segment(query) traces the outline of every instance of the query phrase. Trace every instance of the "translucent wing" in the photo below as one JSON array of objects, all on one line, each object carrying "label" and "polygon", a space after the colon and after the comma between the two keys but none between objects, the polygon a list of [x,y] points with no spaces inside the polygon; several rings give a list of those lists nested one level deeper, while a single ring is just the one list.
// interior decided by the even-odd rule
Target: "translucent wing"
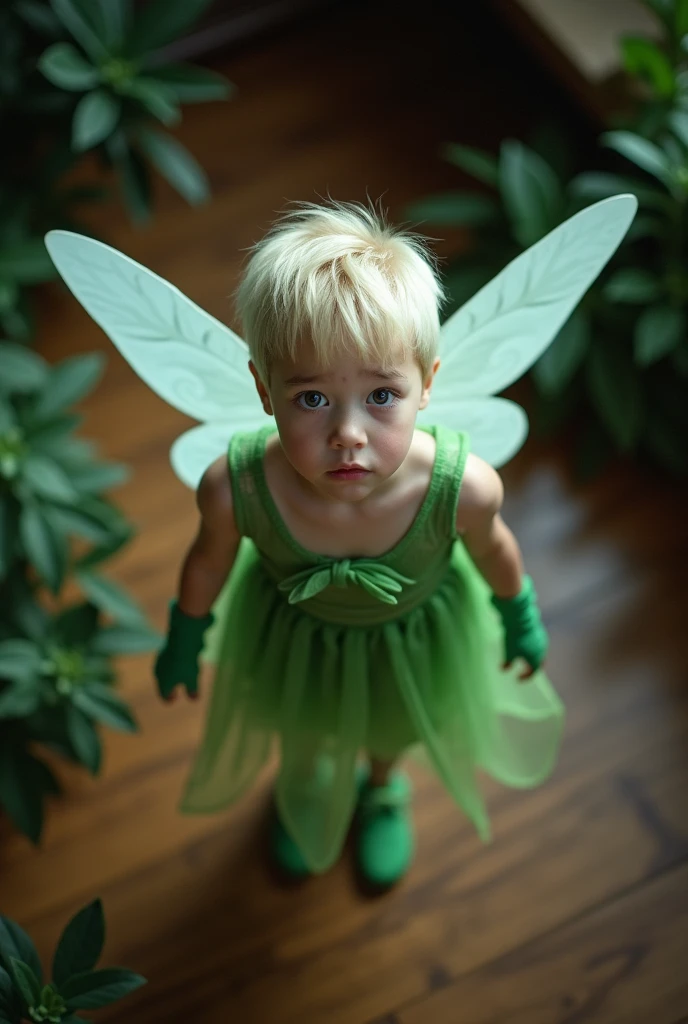
[{"label": "translucent wing", "polygon": [[434,386],[430,409],[443,403],[446,409],[456,398],[485,396],[499,392],[520,377],[539,357],[554,338],[577,304],[616,250],[631,224],[638,204],[633,195],[619,195],[595,204],[576,214],[515,259],[445,322],[442,328],[440,353],[442,365]]},{"label": "translucent wing", "polygon": [[[170,458],[173,469],[180,480],[192,489],[196,489],[205,470],[215,459],[227,453],[228,444],[234,429],[230,424],[222,423],[205,424],[192,428],[184,433],[174,442],[170,454]],[[264,414],[260,423],[246,425],[241,428],[249,430],[264,424]]]},{"label": "translucent wing", "polygon": [[128,257],[99,241],[69,231],[55,230],[45,235],[45,243],[57,269],[72,292],[149,387],[174,407],[200,421],[224,421],[228,431],[251,428],[255,421],[266,422],[248,367],[248,348],[237,335],[182,294],[177,288]]},{"label": "translucent wing", "polygon": [[528,432],[528,421],[525,412],[518,404],[508,400],[492,397],[483,397],[472,399],[458,399],[454,397],[447,401],[442,398],[437,399],[433,391],[433,397],[427,409],[418,414],[418,423],[441,424],[454,430],[468,431],[470,438],[470,450],[497,469],[509,461],[524,443]]}]

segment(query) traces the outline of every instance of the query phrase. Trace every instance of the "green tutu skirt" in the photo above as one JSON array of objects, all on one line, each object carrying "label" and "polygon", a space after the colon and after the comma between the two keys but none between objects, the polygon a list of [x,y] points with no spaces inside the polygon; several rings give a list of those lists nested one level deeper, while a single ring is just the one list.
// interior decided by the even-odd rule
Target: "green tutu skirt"
[{"label": "green tutu skirt", "polygon": [[215,812],[235,801],[247,790],[270,755],[274,740],[279,744],[280,766],[275,795],[281,817],[314,871],[323,871],[338,858],[356,803],[356,763],[360,753],[387,760],[413,748],[426,759],[484,839],[489,837],[489,821],[476,777],[479,768],[510,787],[534,787],[552,772],[562,731],[563,705],[542,670],[525,683],[518,682],[519,663],[503,672],[502,623],[490,601],[491,592],[460,541],[455,544],[447,573],[430,598],[400,617],[374,626],[344,625],[324,621],[286,600],[266,573],[253,542],[244,538],[229,580],[215,607],[216,623],[209,635],[203,657],[215,665],[215,678],[203,740],[184,793],[181,808],[184,812]]}]

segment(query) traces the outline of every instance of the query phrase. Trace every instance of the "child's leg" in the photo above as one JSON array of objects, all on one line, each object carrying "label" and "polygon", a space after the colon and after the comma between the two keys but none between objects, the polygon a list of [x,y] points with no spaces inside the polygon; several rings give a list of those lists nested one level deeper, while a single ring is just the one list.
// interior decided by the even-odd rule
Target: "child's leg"
[{"label": "child's leg", "polygon": [[370,768],[369,785],[377,787],[385,786],[388,782],[389,778],[399,759],[383,760],[371,756],[370,761]]},{"label": "child's leg", "polygon": [[360,792],[359,799],[358,863],[363,876],[373,885],[386,887],[392,885],[401,879],[408,869],[413,857],[414,839],[411,811],[411,789],[410,782],[406,775],[396,769],[399,758],[383,759],[370,756],[370,773]]}]

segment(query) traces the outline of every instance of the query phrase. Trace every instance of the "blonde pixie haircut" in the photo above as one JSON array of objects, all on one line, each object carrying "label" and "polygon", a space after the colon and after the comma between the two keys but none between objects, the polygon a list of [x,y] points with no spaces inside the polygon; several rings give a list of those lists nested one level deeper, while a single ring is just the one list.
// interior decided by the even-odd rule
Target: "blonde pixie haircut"
[{"label": "blonde pixie haircut", "polygon": [[280,217],[263,240],[254,247],[235,299],[252,360],[265,383],[273,360],[282,356],[294,357],[299,339],[309,338],[324,366],[341,350],[360,354],[361,359],[388,367],[401,350],[411,351],[417,360],[424,378],[429,374],[437,351],[439,332],[438,306],[442,299],[442,290],[421,237],[391,228],[380,214],[358,203],[331,202],[324,206],[306,202]]}]

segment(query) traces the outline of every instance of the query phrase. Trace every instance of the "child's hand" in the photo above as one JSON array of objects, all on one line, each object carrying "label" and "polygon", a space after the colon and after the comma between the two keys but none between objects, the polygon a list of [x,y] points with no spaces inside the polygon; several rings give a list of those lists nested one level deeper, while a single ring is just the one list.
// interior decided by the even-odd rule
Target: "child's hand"
[{"label": "child's hand", "polygon": [[521,594],[507,600],[493,596],[492,601],[501,616],[505,634],[505,656],[504,669],[510,668],[515,658],[522,657],[529,667],[519,675],[519,680],[524,681],[530,678],[543,664],[548,648],[548,636],[541,619],[537,603],[537,597],[531,578],[525,575]]},{"label": "child's hand", "polygon": [[196,699],[198,695],[198,665],[196,657],[184,659],[177,656],[168,643],[156,659],[154,672],[160,696],[166,701],[170,703],[176,699],[178,691],[176,687],[183,686],[190,699]]},{"label": "child's hand", "polygon": [[182,611],[176,602],[172,602],[170,609],[170,621],[166,643],[156,659],[154,670],[160,696],[167,701],[175,699],[178,685],[184,686],[189,697],[195,699],[198,695],[198,658],[203,645],[204,634],[214,620],[211,612],[202,617],[189,616]]}]

